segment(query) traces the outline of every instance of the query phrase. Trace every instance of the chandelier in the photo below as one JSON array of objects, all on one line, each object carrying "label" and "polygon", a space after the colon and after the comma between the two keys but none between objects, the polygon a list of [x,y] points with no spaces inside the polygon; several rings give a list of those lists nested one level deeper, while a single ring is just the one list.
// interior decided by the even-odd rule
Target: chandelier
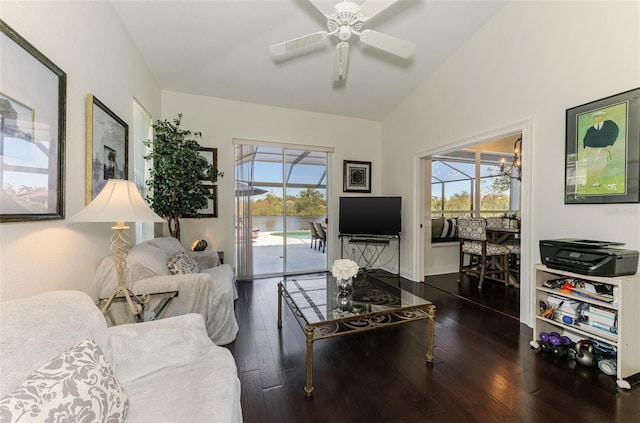
[{"label": "chandelier", "polygon": [[507,167],[504,158],[501,159],[500,168],[500,175],[512,177],[511,173],[515,167],[518,170],[516,178],[521,181],[521,171],[522,163],[521,165],[522,145],[522,136],[515,141],[514,146],[513,162]]}]

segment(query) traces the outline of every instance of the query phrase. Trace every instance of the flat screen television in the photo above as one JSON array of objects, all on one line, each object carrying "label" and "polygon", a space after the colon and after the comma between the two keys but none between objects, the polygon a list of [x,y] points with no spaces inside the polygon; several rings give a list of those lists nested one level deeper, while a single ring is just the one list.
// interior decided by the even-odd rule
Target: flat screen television
[{"label": "flat screen television", "polygon": [[368,197],[340,197],[339,212],[339,233],[351,235],[399,235],[401,231],[401,197],[394,196],[382,197],[366,196]]}]

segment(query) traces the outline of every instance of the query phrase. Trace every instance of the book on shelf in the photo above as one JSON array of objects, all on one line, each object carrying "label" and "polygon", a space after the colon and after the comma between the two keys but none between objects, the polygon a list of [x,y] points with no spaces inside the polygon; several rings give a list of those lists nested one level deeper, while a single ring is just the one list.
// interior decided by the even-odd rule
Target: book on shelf
[{"label": "book on shelf", "polygon": [[585,310],[594,315],[594,316],[609,320],[615,320],[617,317],[617,312],[614,310],[607,309],[593,305],[589,305],[588,310]]},{"label": "book on shelf", "polygon": [[595,329],[599,331],[602,331],[610,335],[614,335],[617,334],[617,328],[613,326],[610,326],[603,324],[593,321],[595,322],[589,322],[588,325],[589,326],[593,329]]},{"label": "book on shelf", "polygon": [[582,314],[587,317],[589,325],[596,323],[610,327],[615,327],[617,323],[617,319],[615,317],[613,318],[606,317],[586,311]]}]

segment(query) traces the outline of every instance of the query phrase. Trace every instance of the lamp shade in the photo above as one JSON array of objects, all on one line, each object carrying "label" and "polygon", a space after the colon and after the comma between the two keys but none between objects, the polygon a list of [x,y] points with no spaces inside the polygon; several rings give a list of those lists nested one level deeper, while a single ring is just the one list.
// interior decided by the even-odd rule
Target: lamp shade
[{"label": "lamp shade", "polygon": [[126,180],[110,179],[105,186],[89,205],[73,216],[69,220],[75,222],[162,222],[165,220],[152,211],[141,196],[136,185],[131,181]]}]

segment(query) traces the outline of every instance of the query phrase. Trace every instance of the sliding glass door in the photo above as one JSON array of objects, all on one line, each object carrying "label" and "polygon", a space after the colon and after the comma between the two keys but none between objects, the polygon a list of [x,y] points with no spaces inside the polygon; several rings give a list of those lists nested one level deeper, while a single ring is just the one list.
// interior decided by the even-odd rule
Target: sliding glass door
[{"label": "sliding glass door", "polygon": [[327,168],[329,151],[268,143],[253,144],[239,140],[235,142],[236,224],[237,267],[239,279],[251,279],[263,277],[323,271],[327,269],[327,256],[326,239],[320,240],[315,236],[310,226],[318,225],[325,231],[328,220],[327,210]]}]

